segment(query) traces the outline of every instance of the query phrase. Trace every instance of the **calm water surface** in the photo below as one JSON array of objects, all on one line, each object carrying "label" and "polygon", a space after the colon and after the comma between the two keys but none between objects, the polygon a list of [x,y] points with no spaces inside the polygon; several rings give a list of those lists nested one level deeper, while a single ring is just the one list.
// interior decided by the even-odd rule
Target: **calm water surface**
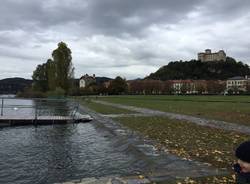
[{"label": "calm water surface", "polygon": [[[92,123],[75,125],[71,124],[66,125],[40,126],[36,128],[32,126],[4,128],[0,129],[0,183],[9,184],[35,184],[63,182],[75,179],[90,177],[98,177],[112,175],[129,175],[134,173],[140,169],[136,163],[133,155],[125,153],[115,149],[112,137],[106,135],[106,133],[93,125],[94,121]],[[35,103],[32,101],[28,101],[24,103]],[[27,111],[27,113],[32,113],[32,111]]]}]

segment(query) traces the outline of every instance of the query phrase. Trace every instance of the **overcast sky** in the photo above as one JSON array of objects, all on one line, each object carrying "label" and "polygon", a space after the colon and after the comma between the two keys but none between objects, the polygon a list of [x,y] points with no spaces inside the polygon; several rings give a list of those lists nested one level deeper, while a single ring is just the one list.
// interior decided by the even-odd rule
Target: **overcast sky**
[{"label": "overcast sky", "polygon": [[227,55],[250,65],[250,0],[244,0],[1,0],[0,13],[0,79],[8,77],[18,77],[31,78],[32,73],[36,66],[44,62],[51,57],[51,53],[57,46],[57,42],[64,41],[72,51],[75,74],[77,78],[86,73],[99,76],[114,77],[119,75],[128,79],[142,78],[156,70],[170,61],[177,60],[189,60],[197,58],[197,53],[210,47],[214,51],[224,49]]}]

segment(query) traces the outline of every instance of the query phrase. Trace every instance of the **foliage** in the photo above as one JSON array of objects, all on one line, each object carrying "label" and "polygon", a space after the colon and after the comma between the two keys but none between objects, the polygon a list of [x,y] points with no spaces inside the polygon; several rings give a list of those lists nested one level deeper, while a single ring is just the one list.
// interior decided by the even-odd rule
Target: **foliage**
[{"label": "foliage", "polygon": [[210,94],[220,94],[224,92],[226,88],[226,87],[225,83],[220,83],[219,81],[209,80],[210,81],[206,81],[207,87],[207,92]]},{"label": "foliage", "polygon": [[45,98],[46,96],[46,94],[45,93],[40,91],[36,91],[31,88],[25,88],[23,92],[19,92],[17,93],[17,97],[28,98]]},{"label": "foliage", "polygon": [[0,94],[15,94],[19,93],[19,94],[25,90],[25,88],[27,88],[31,87],[32,83],[32,80],[30,80],[22,78],[8,78],[0,80]]},{"label": "foliage", "polygon": [[171,83],[168,81],[151,80],[147,79],[148,80],[137,80],[130,82],[129,87],[129,93],[132,94],[142,94],[146,95],[151,94],[172,94],[173,91]]},{"label": "foliage", "polygon": [[226,88],[226,85],[224,81],[220,81],[210,80],[206,81],[200,80],[196,80],[190,81],[190,83],[186,81],[182,81],[181,84],[180,89],[176,88],[175,90],[172,82],[167,80],[168,81],[153,80],[147,79],[145,80],[139,80],[133,81],[129,83],[129,94],[139,94],[150,95],[155,94],[153,95],[162,94],[174,94],[172,93],[179,94],[198,94],[196,93],[201,94],[205,93],[212,94],[220,94],[224,92]]},{"label": "foliage", "polygon": [[39,91],[45,92],[49,91],[53,91],[60,88],[64,90],[66,93],[70,93],[69,92],[70,87],[72,87],[72,80],[74,76],[74,69],[72,65],[72,60],[71,51],[63,41],[58,44],[58,48],[54,50],[52,54],[53,60],[48,58],[47,62],[37,66],[35,71],[34,71],[32,76],[33,80],[33,89]]},{"label": "foliage", "polygon": [[205,91],[206,93],[206,87],[207,87],[204,83],[198,82],[196,82],[196,88],[197,92],[199,95],[204,93]]},{"label": "foliage", "polygon": [[56,82],[57,84],[56,77],[56,65],[54,61],[50,59],[48,59],[46,65],[47,74],[48,82],[48,89],[50,90],[54,90],[56,87]]},{"label": "foliage", "polygon": [[110,94],[117,95],[121,94],[125,94],[128,90],[128,86],[126,80],[127,79],[123,79],[119,76],[117,77],[113,80],[111,82],[108,88],[109,95]]},{"label": "foliage", "polygon": [[66,92],[65,91],[65,90],[59,87],[56,87],[56,89],[52,91],[48,91],[47,94],[48,97],[64,97]]},{"label": "foliage", "polygon": [[35,71],[34,71],[32,76],[33,82],[33,87],[35,91],[37,91],[46,92],[48,89],[48,79],[47,70],[47,66],[44,62],[44,64],[40,65],[37,66]]},{"label": "foliage", "polygon": [[58,45],[58,48],[53,51],[52,55],[55,66],[56,76],[55,74],[57,85],[63,89],[64,89],[67,93],[70,87],[70,82],[74,75],[74,69],[72,66],[72,60],[71,51],[64,42],[60,42]]},{"label": "foliage", "polygon": [[241,62],[236,62],[233,58],[227,57],[226,62],[215,62],[217,61],[211,62],[203,62],[195,60],[187,61],[179,61],[171,62],[167,65],[162,67],[157,71],[155,73],[151,73],[147,78],[148,79],[162,80],[185,79],[191,79],[198,80],[196,79],[215,80],[213,79],[222,80],[236,76],[242,76],[249,75],[250,73],[250,69],[248,65]]},{"label": "foliage", "polygon": [[82,95],[98,95],[99,94],[98,87],[98,85],[97,87],[94,83],[93,85],[90,85],[84,88],[80,88],[79,90],[79,94]]}]

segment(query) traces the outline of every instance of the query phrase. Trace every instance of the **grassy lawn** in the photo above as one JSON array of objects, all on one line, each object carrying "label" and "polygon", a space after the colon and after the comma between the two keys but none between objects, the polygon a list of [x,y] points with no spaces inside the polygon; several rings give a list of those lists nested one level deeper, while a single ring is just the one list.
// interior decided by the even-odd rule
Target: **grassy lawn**
[{"label": "grassy lawn", "polygon": [[[140,133],[146,137],[156,141],[156,147],[186,159],[197,160],[211,165],[217,168],[223,168],[232,171],[231,168],[235,160],[234,153],[235,148],[242,142],[250,139],[250,136],[238,133],[200,126],[189,122],[169,119],[165,117],[122,117],[114,119],[127,127]],[[250,125],[250,102],[250,97],[246,96],[233,96],[229,97],[219,96],[113,96],[109,97],[98,97],[97,100],[104,100],[110,102],[149,108],[170,112],[174,112],[199,116],[239,123],[242,124]],[[172,183],[182,184],[187,183],[209,183],[213,184],[218,183],[226,183],[231,184],[235,183],[233,171],[228,176],[215,176],[200,178],[187,178],[184,180],[179,180]],[[90,99],[81,101],[83,103],[92,109],[103,114],[124,113],[131,113],[126,110],[103,105],[94,103]],[[159,182],[162,184],[166,182]]]},{"label": "grassy lawn", "polygon": [[83,99],[85,100],[80,100],[80,103],[97,112],[103,114],[127,114],[134,113],[134,112],[127,110],[114,107],[109,106],[96,103],[90,100],[87,100]]},{"label": "grassy lawn", "polygon": [[98,97],[97,99],[106,101],[114,103],[118,103],[122,104],[159,110],[167,112],[171,112],[192,115],[199,117],[211,118],[212,119],[223,120],[228,122],[237,123],[245,125],[250,125],[250,96],[162,96],[158,95],[152,96],[141,96],[120,96]]},{"label": "grassy lawn", "polygon": [[[186,159],[192,159],[207,163],[212,165],[218,168],[225,168],[230,171],[232,166],[235,160],[234,155],[234,151],[237,146],[242,142],[249,139],[249,136],[233,132],[224,131],[222,130],[199,126],[188,122],[173,120],[163,117],[131,117],[127,118],[116,118],[114,119],[133,130],[140,132],[144,136],[157,141],[157,145],[155,146],[159,149],[163,149],[171,153],[179,156]],[[208,177],[204,178],[194,179],[194,182],[199,183],[233,183],[232,173],[228,176],[220,177]],[[185,181],[180,181],[180,183],[191,183],[192,179],[188,179]]]}]

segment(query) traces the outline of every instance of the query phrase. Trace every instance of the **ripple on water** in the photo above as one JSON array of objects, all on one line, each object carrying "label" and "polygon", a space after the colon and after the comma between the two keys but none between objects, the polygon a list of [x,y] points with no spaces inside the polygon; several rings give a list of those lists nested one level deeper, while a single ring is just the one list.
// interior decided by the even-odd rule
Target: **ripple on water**
[{"label": "ripple on water", "polygon": [[97,177],[111,175],[125,175],[133,173],[141,169],[134,165],[136,159],[132,156],[113,148],[112,138],[108,138],[99,131],[98,132],[92,124],[79,124],[77,125],[70,125],[42,126],[35,128],[31,126],[25,127],[5,128],[0,130],[0,183],[11,184],[23,183],[27,184],[44,183],[53,183],[88,177]]}]

